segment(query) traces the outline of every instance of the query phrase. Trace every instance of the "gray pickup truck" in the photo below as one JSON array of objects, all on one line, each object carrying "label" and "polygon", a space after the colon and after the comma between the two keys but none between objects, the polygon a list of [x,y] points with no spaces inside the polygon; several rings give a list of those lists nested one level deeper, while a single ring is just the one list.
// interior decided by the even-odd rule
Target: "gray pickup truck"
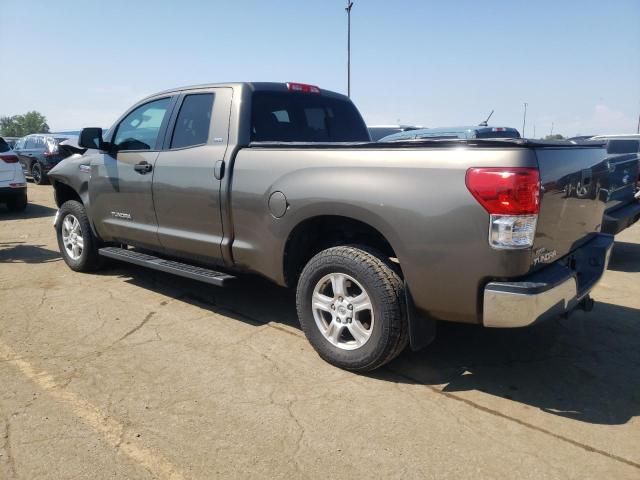
[{"label": "gray pickup truck", "polygon": [[67,265],[75,271],[96,270],[107,257],[231,288],[235,277],[245,272],[257,273],[281,285],[296,288],[299,319],[307,338],[320,355],[333,365],[356,371],[367,371],[387,363],[409,344],[416,350],[433,339],[436,320],[481,324],[487,327],[520,327],[591,304],[589,293],[606,269],[614,237],[600,232],[606,200],[599,186],[607,182],[607,153],[603,145],[557,145],[517,139],[432,140],[387,144],[372,143],[360,114],[347,97],[306,84],[232,83],[189,87],[162,92],[142,100],[125,113],[104,136],[100,128],[83,129],[79,144],[88,152],[63,161],[50,172],[58,208],[55,225],[60,251]]}]

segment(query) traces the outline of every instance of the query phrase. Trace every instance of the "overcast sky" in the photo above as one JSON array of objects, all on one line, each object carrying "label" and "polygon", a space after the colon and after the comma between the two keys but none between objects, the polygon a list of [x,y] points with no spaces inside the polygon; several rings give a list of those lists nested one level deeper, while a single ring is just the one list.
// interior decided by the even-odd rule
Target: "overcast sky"
[{"label": "overcast sky", "polygon": [[[526,136],[549,134],[553,121],[555,134],[635,133],[640,111],[640,0],[576,1],[506,1],[356,0],[352,13],[352,97],[369,124],[408,123],[434,127],[478,123],[494,108],[491,124],[522,128],[523,101],[529,102]],[[52,130],[78,129],[84,126],[109,126],[131,104],[147,94],[175,86],[222,81],[299,81],[346,93],[346,3],[338,0],[296,1],[149,0],[55,1],[2,0],[0,7],[0,116],[18,114],[35,109],[46,115]]]}]

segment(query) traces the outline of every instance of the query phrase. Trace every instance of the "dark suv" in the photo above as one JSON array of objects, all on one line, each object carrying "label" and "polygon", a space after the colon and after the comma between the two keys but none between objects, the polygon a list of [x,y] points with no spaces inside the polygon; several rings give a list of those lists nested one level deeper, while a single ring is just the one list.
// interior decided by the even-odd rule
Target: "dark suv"
[{"label": "dark suv", "polygon": [[70,138],[77,138],[69,135],[47,134],[32,134],[24,137],[17,141],[13,151],[18,156],[24,172],[25,176],[33,179],[34,183],[39,185],[48,183],[47,173],[66,156],[58,148],[59,143]]}]

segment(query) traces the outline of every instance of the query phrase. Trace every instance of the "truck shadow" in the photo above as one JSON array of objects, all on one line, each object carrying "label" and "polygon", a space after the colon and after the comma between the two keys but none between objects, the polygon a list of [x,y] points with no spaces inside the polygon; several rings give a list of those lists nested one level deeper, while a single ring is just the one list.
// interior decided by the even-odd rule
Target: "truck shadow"
[{"label": "truck shadow", "polygon": [[615,241],[613,250],[608,269],[611,270],[623,272],[634,273],[640,272],[640,244],[636,243],[622,242]]},{"label": "truck shadow", "polygon": [[0,221],[4,220],[27,219],[42,218],[49,217],[53,219],[57,209],[33,203],[28,203],[28,204],[25,210],[21,212],[15,212],[9,211],[5,204],[0,204]]},{"label": "truck shadow", "polygon": [[474,390],[536,408],[547,413],[587,423],[610,425],[624,424],[640,413],[640,310],[606,303],[597,303],[592,313],[575,312],[567,319],[552,320],[544,324],[525,329],[495,330],[465,325],[441,324],[436,341],[425,350],[418,352],[407,352],[388,365],[380,374],[374,374],[391,381],[426,385],[446,393],[462,392]]},{"label": "truck shadow", "polygon": [[0,242],[0,263],[21,263],[32,264],[53,262],[62,260],[59,252],[45,248],[43,245],[37,245],[27,244],[23,242]]},{"label": "truck shadow", "polygon": [[[588,423],[613,425],[626,423],[640,412],[640,310],[596,301],[594,311],[588,314],[576,312],[567,319],[554,320],[526,329],[499,330],[470,325],[441,323],[438,328],[438,336],[433,344],[419,352],[406,351],[387,366],[366,376],[373,379],[398,383],[421,384],[446,393],[462,392],[475,390],[535,408],[550,414]],[[113,264],[101,275],[118,275],[127,282],[257,327],[272,322],[298,328],[294,292],[277,286],[259,277],[240,277],[234,287],[223,289],[130,265]]]},{"label": "truck shadow", "polygon": [[278,286],[258,276],[246,275],[234,280],[233,286],[228,288],[219,288],[211,285],[134,265],[111,262],[106,269],[97,273],[101,275],[117,275],[129,283],[199,307],[255,326],[259,326],[272,322],[300,328],[295,308],[295,292]]}]

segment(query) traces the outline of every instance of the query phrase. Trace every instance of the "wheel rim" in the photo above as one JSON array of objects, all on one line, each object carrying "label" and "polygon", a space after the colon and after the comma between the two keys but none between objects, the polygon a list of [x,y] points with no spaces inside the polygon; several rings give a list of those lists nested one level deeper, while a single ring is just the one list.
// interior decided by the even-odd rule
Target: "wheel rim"
[{"label": "wheel rim", "polygon": [[35,164],[32,168],[32,176],[35,183],[39,183],[41,178],[41,174],[39,165],[37,164]]},{"label": "wheel rim", "polygon": [[65,251],[70,258],[77,261],[82,255],[84,244],[80,223],[74,215],[70,214],[64,217],[62,225],[62,238]]},{"label": "wheel rim", "polygon": [[374,313],[373,306],[368,293],[353,277],[343,273],[333,273],[325,276],[317,282],[312,295],[312,308],[314,319],[318,328],[326,340],[336,347],[346,350],[354,350],[360,348],[367,343],[373,331],[374,321]]}]

